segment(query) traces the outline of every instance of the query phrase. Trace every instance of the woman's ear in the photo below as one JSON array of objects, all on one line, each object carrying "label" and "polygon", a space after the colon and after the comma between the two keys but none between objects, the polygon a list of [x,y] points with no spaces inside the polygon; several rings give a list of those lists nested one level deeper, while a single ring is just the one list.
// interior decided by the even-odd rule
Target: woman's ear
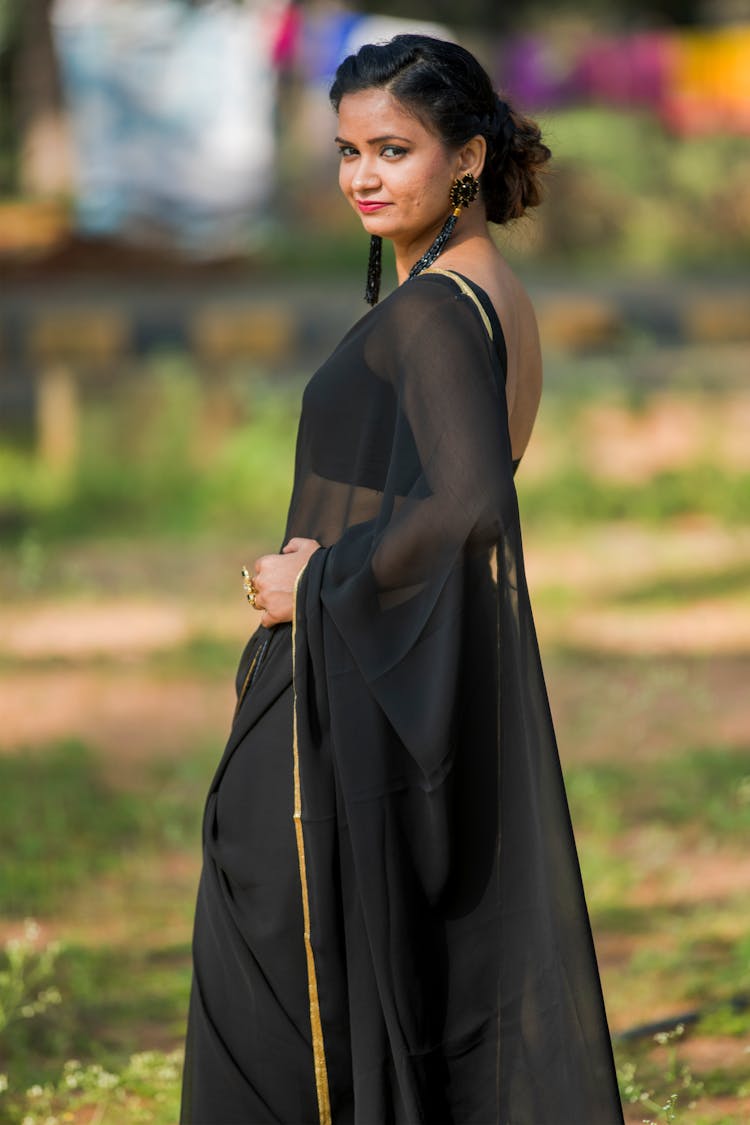
[{"label": "woman's ear", "polygon": [[487,153],[487,141],[482,135],[477,135],[469,140],[460,150],[458,155],[459,159],[458,175],[464,175],[470,173],[478,179],[484,167]]}]

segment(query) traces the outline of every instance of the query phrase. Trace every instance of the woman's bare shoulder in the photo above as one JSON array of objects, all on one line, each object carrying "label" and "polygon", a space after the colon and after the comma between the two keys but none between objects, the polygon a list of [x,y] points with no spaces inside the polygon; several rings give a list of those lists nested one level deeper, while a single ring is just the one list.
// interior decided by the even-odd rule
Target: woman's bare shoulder
[{"label": "woman's bare shoulder", "polygon": [[542,387],[542,361],[536,313],[530,296],[524,284],[503,257],[493,247],[491,252],[483,252],[470,259],[461,260],[457,254],[448,268],[452,268],[483,289],[493,304],[503,331],[507,354],[506,390],[514,458],[518,458],[523,454],[531,434],[539,405]]}]

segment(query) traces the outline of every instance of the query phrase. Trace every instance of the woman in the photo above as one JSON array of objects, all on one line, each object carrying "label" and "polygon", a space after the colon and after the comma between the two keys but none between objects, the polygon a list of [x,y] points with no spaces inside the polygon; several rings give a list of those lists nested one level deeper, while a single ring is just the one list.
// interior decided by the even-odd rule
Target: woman
[{"label": "woman", "polygon": [[[540,395],[541,365],[534,315],[527,296],[493,244],[486,223],[505,223],[539,202],[538,173],[549,156],[536,126],[496,96],[477,60],[457,45],[409,35],[361,50],[341,64],[330,94],[337,113],[341,188],[372,238],[367,298],[375,307],[355,325],[305,388],[294,487],[282,552],[257,559],[245,588],[262,616],[241,660],[234,727],[208,798],[204,831],[205,861],[198,898],[182,1121],[207,1125],[242,1123],[605,1125],[622,1120],[600,987],[524,577],[513,473],[529,439]],[[393,242],[399,287],[378,305],[381,238]]]}]

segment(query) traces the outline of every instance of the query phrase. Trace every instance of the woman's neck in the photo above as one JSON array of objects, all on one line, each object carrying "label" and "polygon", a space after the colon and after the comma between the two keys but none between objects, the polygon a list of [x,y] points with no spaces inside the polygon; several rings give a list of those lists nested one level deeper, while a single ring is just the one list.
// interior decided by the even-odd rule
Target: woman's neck
[{"label": "woman's neck", "polygon": [[[454,231],[437,261],[441,261],[446,255],[454,256],[454,251],[461,250],[461,257],[471,254],[486,243],[494,248],[483,209],[477,208],[473,211],[465,207],[459,216]],[[429,249],[442,227],[438,227],[427,235],[422,235],[418,239],[393,242],[398,283],[403,283],[409,276],[409,272],[422,255]]]}]

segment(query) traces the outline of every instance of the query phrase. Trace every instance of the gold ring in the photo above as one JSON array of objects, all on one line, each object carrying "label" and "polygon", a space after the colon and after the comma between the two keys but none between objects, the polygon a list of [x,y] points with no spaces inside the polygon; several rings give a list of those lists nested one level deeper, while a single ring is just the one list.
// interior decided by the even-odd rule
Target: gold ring
[{"label": "gold ring", "polygon": [[250,575],[246,567],[242,567],[243,589],[252,608],[257,609],[257,597],[258,591],[253,579]]}]

